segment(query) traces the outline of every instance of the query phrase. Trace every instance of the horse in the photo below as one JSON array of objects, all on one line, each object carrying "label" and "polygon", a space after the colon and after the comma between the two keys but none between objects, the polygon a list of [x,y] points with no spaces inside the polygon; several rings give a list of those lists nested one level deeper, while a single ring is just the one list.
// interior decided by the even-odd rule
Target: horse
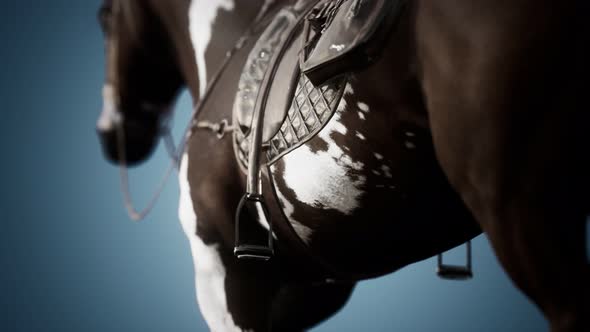
[{"label": "horse", "polygon": [[[268,158],[273,146],[265,146],[259,174],[248,174],[252,152],[239,148],[247,130],[239,109],[248,108],[244,77],[257,46],[279,17],[303,17],[318,6],[362,8],[384,2],[375,1],[285,0],[204,0],[138,1],[106,0],[98,13],[106,38],[106,80],[103,91],[104,108],[96,125],[106,158],[114,163],[138,164],[148,158],[161,136],[161,128],[181,88],[187,87],[197,107],[179,169],[180,198],[179,215],[194,257],[197,300],[206,322],[213,331],[296,331],[308,328],[331,316],[346,303],[357,281],[387,274],[465,242],[484,231],[503,267],[518,288],[543,312],[553,331],[586,331],[590,329],[589,263],[585,253],[588,206],[588,114],[584,86],[589,67],[587,63],[589,30],[583,1],[566,2],[521,0],[504,2],[485,0],[403,1],[403,9],[379,42],[380,53],[365,65],[330,71],[328,84],[320,71],[295,76],[306,62],[292,61],[289,70],[278,69],[270,88],[284,92],[271,94],[269,104],[288,105],[298,98],[297,92],[309,86],[311,92],[338,95],[324,105],[333,111],[305,140]],[[233,255],[237,235],[262,244],[270,236],[272,260],[241,261]],[[266,204],[257,217],[242,219],[246,233],[236,232],[236,211],[252,182]],[[305,42],[293,56],[309,55]],[[304,34],[301,23],[292,35],[297,40]],[[282,131],[284,140],[297,119],[290,119],[289,127]],[[341,45],[331,44],[337,52]]]}]

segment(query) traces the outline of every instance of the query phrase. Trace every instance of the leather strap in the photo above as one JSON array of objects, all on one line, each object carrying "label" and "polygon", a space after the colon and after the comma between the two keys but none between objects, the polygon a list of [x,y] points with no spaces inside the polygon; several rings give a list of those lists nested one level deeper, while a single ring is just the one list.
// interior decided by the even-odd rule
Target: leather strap
[{"label": "leather strap", "polygon": [[318,1],[302,1],[294,6],[283,9],[278,13],[276,20],[287,20],[289,27],[285,34],[285,39],[281,41],[283,45],[277,54],[274,54],[270,65],[270,70],[267,72],[260,88],[260,93],[256,102],[251,131],[250,153],[248,163],[247,186],[247,194],[257,195],[261,195],[260,180],[260,158],[262,147],[262,143],[263,123],[266,106],[270,89],[270,85],[274,80],[278,66],[282,58],[288,47],[296,36],[297,29],[300,27],[299,23],[304,19],[307,13],[316,5]]}]

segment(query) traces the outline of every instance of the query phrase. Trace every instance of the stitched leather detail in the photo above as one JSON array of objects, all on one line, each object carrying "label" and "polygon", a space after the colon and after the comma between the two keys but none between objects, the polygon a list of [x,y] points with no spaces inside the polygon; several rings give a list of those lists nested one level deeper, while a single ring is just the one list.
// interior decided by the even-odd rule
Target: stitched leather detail
[{"label": "stitched leather detail", "polygon": [[[267,156],[268,164],[272,164],[279,158],[313,138],[325,125],[336,111],[342,97],[347,80],[345,76],[339,76],[317,87],[314,86],[304,74],[300,74],[296,89],[291,101],[291,105],[283,122],[280,129],[268,144]],[[250,135],[245,135],[240,131],[235,131],[234,138],[234,143],[238,160],[243,168],[247,169],[250,144]]]},{"label": "stitched leather detail", "polygon": [[301,74],[285,120],[277,133],[271,140],[267,156],[270,163],[274,162],[277,158],[297,147],[313,137],[327,122],[333,114],[341,98],[346,79],[341,76],[319,86],[315,87],[304,74]]},{"label": "stitched leather detail", "polygon": [[248,135],[251,128],[255,107],[260,93],[266,93],[266,91],[260,91],[263,81],[267,78],[269,69],[271,70],[272,59],[281,48],[285,46],[285,39],[291,24],[289,13],[285,11],[279,13],[259,38],[249,55],[241,75],[238,85],[238,89],[235,100],[233,113],[243,134]]}]

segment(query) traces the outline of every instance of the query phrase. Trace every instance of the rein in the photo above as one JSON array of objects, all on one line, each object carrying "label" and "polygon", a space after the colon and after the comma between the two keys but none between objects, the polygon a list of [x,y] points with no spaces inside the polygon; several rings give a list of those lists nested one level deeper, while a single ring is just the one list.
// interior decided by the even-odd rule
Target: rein
[{"label": "rein", "polygon": [[203,106],[207,101],[213,88],[216,86],[219,80],[236,53],[243,48],[246,43],[254,34],[255,27],[261,22],[269,10],[270,5],[265,4],[248,28],[229,51],[226,52],[223,62],[217,69],[209,82],[202,96],[193,107],[192,119],[184,130],[182,138],[177,148],[175,146],[170,127],[170,121],[166,120],[164,125],[161,127],[159,135],[163,137],[167,152],[171,161],[154,192],[150,198],[146,206],[142,209],[138,210],[133,202],[129,182],[128,169],[125,157],[126,153],[125,144],[126,143],[124,129],[121,122],[117,127],[117,139],[119,159],[120,181],[121,188],[125,208],[130,219],[137,222],[144,220],[153,209],[163,190],[174,170],[178,170],[182,154],[185,153],[187,141],[191,136],[193,128],[197,130],[208,130],[216,134],[218,139],[224,138],[225,134],[233,132],[236,128],[225,119],[218,123],[213,123],[205,120],[201,121],[198,120]]},{"label": "rein", "polygon": [[130,219],[134,221],[141,221],[149,214],[154,207],[174,169],[178,169],[178,159],[176,155],[176,151],[172,150],[174,145],[173,140],[169,131],[165,134],[165,142],[167,150],[171,160],[170,164],[159,182],[156,190],[149,200],[147,206],[140,210],[137,210],[133,201],[130,189],[128,172],[128,168],[124,157],[126,153],[125,148],[125,140],[123,126],[117,126],[117,140],[119,155],[119,169],[121,190],[123,194],[123,199],[125,208]]}]

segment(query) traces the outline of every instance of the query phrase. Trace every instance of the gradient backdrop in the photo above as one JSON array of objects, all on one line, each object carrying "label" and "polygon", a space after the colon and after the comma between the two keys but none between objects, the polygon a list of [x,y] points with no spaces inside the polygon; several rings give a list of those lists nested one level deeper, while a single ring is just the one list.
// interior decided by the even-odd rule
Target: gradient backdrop
[{"label": "gradient backdrop", "polygon": [[[0,3],[1,65],[0,147],[2,152],[0,198],[0,331],[84,331],[207,331],[195,301],[192,262],[188,245],[177,219],[178,186],[175,178],[170,182],[155,210],[144,223],[136,224],[128,220],[121,204],[117,169],[103,160],[94,130],[95,122],[101,105],[100,94],[103,77],[103,50],[102,37],[96,21],[96,11],[101,1],[44,1],[20,0]],[[393,275],[360,284],[346,309],[313,331],[544,331],[547,326],[537,309],[514,288],[498,265],[485,237],[478,237],[474,244],[475,280],[468,282],[439,281],[434,273],[435,263],[433,259],[411,266]],[[149,163],[132,172],[132,183],[137,201],[145,202],[168,163],[161,145],[158,153]],[[176,133],[177,138],[191,111],[189,98],[184,94],[177,108]],[[447,257],[457,263],[461,261],[464,248]]]}]

